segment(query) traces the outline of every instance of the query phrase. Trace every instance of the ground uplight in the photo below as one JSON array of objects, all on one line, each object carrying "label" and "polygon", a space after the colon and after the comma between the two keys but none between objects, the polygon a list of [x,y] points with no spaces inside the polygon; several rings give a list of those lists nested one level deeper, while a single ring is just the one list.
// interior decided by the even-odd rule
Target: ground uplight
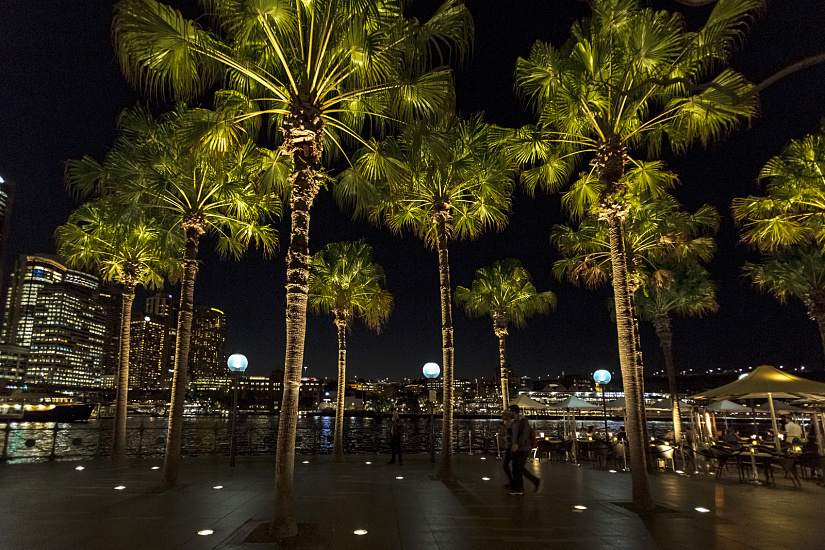
[{"label": "ground uplight", "polygon": [[694,509],[698,512],[702,513],[706,513],[710,512],[710,510],[706,508],[702,507],[697,507]]},{"label": "ground uplight", "polygon": [[574,509],[579,510],[585,510],[588,508],[585,506],[581,505],[578,505],[574,506]]},{"label": "ground uplight", "polygon": [[372,463],[371,461],[367,461],[366,463],[367,465],[371,465]]},{"label": "ground uplight", "polygon": [[305,464],[309,464],[309,462],[310,461],[306,460],[302,462]]},{"label": "ground uplight", "polygon": [[77,466],[75,469],[79,471],[81,471],[85,469],[85,467],[83,466]]},{"label": "ground uplight", "polygon": [[223,486],[221,485],[217,485],[212,488],[218,490],[223,489]]},{"label": "ground uplight", "polygon": [[365,535],[369,532],[368,531],[364,529],[356,529],[358,530],[354,530],[353,533],[360,536]]},{"label": "ground uplight", "polygon": [[119,486],[114,487],[115,490],[123,490],[127,487],[121,485]]},{"label": "ground uplight", "polygon": [[201,530],[197,532],[198,535],[205,536],[211,535],[215,532],[212,530],[206,529],[208,530]]},{"label": "ground uplight", "polygon": [[397,480],[401,480],[404,479],[403,476],[397,476],[396,478]]},{"label": "ground uplight", "polygon": [[158,466],[154,466],[150,468],[153,470],[157,470],[161,468]]},{"label": "ground uplight", "polygon": [[484,481],[488,481],[491,479],[488,477],[482,477],[482,480]]}]

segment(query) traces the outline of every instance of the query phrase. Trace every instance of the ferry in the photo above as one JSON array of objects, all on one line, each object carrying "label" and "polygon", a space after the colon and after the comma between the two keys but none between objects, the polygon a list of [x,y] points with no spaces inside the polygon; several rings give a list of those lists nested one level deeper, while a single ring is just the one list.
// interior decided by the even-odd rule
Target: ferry
[{"label": "ferry", "polygon": [[57,392],[49,392],[34,390],[25,390],[17,389],[7,396],[0,399],[0,421],[35,422],[58,422],[63,423],[89,420],[88,419],[97,405],[77,402],[71,397]]}]

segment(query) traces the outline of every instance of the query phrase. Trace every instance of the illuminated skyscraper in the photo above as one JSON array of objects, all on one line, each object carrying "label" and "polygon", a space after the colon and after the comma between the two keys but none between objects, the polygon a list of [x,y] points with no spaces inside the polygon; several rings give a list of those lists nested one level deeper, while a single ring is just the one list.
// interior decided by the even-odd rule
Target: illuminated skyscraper
[{"label": "illuminated skyscraper", "polygon": [[29,349],[28,369],[26,375],[26,382],[78,386],[99,386],[106,325],[106,313],[100,302],[98,277],[67,269],[63,274],[62,280],[40,288],[36,298]]},{"label": "illuminated skyscraper", "polygon": [[10,276],[6,292],[5,309],[2,330],[0,340],[4,343],[24,347],[29,347],[31,343],[37,297],[42,289],[53,284],[62,282],[67,268],[57,257],[45,255],[24,255],[19,256],[14,269]]},{"label": "illuminated skyscraper", "polygon": [[191,381],[207,379],[226,378],[227,371],[225,360],[226,317],[224,313],[218,309],[201,306],[196,306],[193,317],[190,345],[189,362],[189,377]]},{"label": "illuminated skyscraper", "polygon": [[174,349],[176,328],[170,330],[168,321],[164,316],[135,314],[132,318],[130,336],[130,359],[129,382],[130,387],[153,388],[165,387],[164,381],[170,379],[168,370],[174,370]]}]

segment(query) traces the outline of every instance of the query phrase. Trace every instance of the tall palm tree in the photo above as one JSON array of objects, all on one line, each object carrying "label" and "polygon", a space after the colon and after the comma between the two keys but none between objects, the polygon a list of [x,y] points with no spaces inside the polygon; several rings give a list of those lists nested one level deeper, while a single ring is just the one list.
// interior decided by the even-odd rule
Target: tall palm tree
[{"label": "tall palm tree", "polygon": [[511,258],[495,262],[491,265],[477,270],[471,288],[457,286],[455,294],[456,303],[464,305],[468,315],[476,317],[488,315],[492,317],[494,332],[499,341],[499,350],[502,402],[503,410],[509,406],[509,393],[506,363],[506,338],[510,323],[521,328],[529,317],[547,313],[556,306],[556,295],[550,291],[538,292],[530,280],[530,274],[517,259]]},{"label": "tall palm tree", "polygon": [[[705,205],[692,214],[681,211],[677,202],[671,196],[660,194],[676,180],[674,175],[660,170],[660,163],[640,163],[639,167],[627,171],[624,178],[627,190],[628,214],[624,222],[624,245],[629,263],[628,272],[634,292],[633,325],[637,326],[640,310],[635,300],[644,298],[649,293],[670,284],[677,266],[691,266],[710,259],[715,249],[712,233],[716,231],[719,221],[716,211]],[[566,277],[576,284],[580,282],[594,288],[610,281],[613,271],[608,223],[591,213],[576,230],[566,226],[553,227],[552,239],[565,257],[554,264],[554,271],[559,278]],[[563,198],[564,204],[576,204],[575,195],[580,192],[578,183]],[[677,398],[673,398],[674,406],[672,411],[678,431],[680,415]],[[668,372],[671,393],[676,394],[675,368]],[[646,424],[642,415],[642,433],[647,441]],[[642,388],[637,388],[639,401],[643,403]],[[615,301],[611,301],[611,309],[615,316]]]},{"label": "tall palm tree", "polygon": [[420,122],[409,125],[398,138],[390,137],[380,142],[374,141],[357,153],[353,168],[343,172],[335,188],[337,199],[346,206],[354,207],[355,217],[367,217],[373,222],[385,225],[395,232],[411,231],[437,250],[442,324],[443,394],[442,449],[438,473],[439,479],[453,479],[452,451],[453,381],[454,350],[449,261],[449,243],[456,240],[477,238],[485,229],[504,227],[510,205],[511,173],[501,156],[488,146],[491,127],[477,118],[465,120],[448,113],[434,122]]},{"label": "tall palm tree", "polygon": [[338,336],[338,373],[335,429],[333,447],[333,459],[340,462],[344,456],[343,439],[343,424],[346,370],[347,334],[353,319],[361,318],[368,327],[378,331],[389,316],[392,306],[392,295],[382,287],[386,277],[383,268],[374,261],[372,247],[363,242],[339,242],[326,245],[322,250],[313,255],[309,283],[309,310],[316,313],[333,314]]},{"label": "tall palm tree", "polygon": [[102,165],[87,156],[77,163],[73,185],[81,193],[97,193],[112,197],[126,213],[144,211],[174,218],[184,236],[180,257],[182,275],[171,405],[162,477],[162,488],[167,489],[177,484],[179,474],[184,403],[188,376],[188,362],[195,280],[198,270],[198,248],[203,235],[217,236],[216,248],[222,256],[241,257],[252,243],[269,255],[277,244],[277,234],[268,224],[280,214],[279,185],[284,186],[283,175],[287,172],[280,155],[256,147],[250,142],[227,141],[225,151],[188,146],[188,125],[209,116],[209,112],[199,110],[191,111],[182,108],[157,118],[141,107],[123,111],[118,122],[119,136]]},{"label": "tall palm tree", "polygon": [[202,27],[200,20],[187,20],[177,11],[154,0],[123,0],[116,5],[113,27],[115,46],[126,78],[159,96],[168,91],[182,99],[199,94],[221,80],[232,91],[212,129],[277,127],[283,140],[281,148],[294,162],[290,182],[291,238],[286,260],[287,295],[285,377],[277,446],[274,512],[269,533],[280,538],[297,535],[293,492],[294,456],[300,379],[302,371],[310,256],[309,249],[310,206],[323,184],[322,155],[341,150],[344,141],[360,141],[363,129],[378,130],[386,123],[435,112],[449,95],[450,70],[443,66],[434,68],[430,60],[454,49],[462,57],[472,40],[472,20],[461,0],[445,0],[426,23],[404,17],[405,0],[322,0],[288,2],[281,0],[201,0],[216,22],[214,32]]},{"label": "tall palm tree", "polygon": [[[644,462],[642,404],[639,397],[642,380],[638,332],[633,321],[633,288],[627,272],[628,260],[624,246],[623,221],[627,215],[622,178],[626,165],[635,162],[632,154],[640,149],[656,156],[665,142],[677,151],[684,151],[694,142],[706,143],[729,132],[741,119],[755,115],[755,100],[744,77],[726,67],[734,43],[751,13],[762,5],[762,0],[718,0],[701,30],[687,32],[682,16],[643,7],[640,0],[592,0],[592,17],[574,24],[569,41],[560,48],[536,41],[528,58],[517,60],[516,81],[519,91],[534,104],[539,120],[538,125],[517,130],[506,147],[511,157],[527,167],[523,175],[523,183],[531,193],[538,187],[557,191],[586,156],[592,159],[587,179],[592,208],[609,223],[613,285],[617,311],[617,332],[622,376],[628,407],[628,428],[631,458],[636,464]],[[642,514],[654,509],[645,469],[633,468],[633,503]]]},{"label": "tall palm tree", "polygon": [[[126,458],[126,420],[128,399],[130,332],[130,321],[136,286],[141,285],[150,288],[161,286],[166,278],[173,280],[179,276],[179,252],[182,245],[182,233],[177,226],[170,223],[170,218],[161,219],[142,216],[136,220],[125,220],[118,216],[116,207],[108,199],[97,199],[82,205],[70,214],[68,221],[55,231],[58,252],[71,266],[97,270],[104,280],[118,282],[123,287],[113,441],[111,460],[113,465],[122,466]],[[76,164],[70,160],[67,166],[67,181],[73,181]]]},{"label": "tall palm tree", "polygon": [[645,286],[636,291],[635,298],[636,307],[639,317],[653,324],[663,356],[672,402],[672,414],[675,439],[678,444],[681,440],[681,418],[675,354],[673,344],[672,315],[687,316],[701,316],[715,311],[719,308],[715,298],[716,286],[706,269],[694,262],[682,263],[665,261],[658,265]]},{"label": "tall palm tree", "polygon": [[781,303],[786,303],[790,297],[801,301],[806,307],[809,317],[816,322],[820,333],[823,355],[825,359],[825,257],[819,246],[805,245],[798,245],[765,254],[760,263],[746,263],[742,270],[750,278],[757,289],[773,296]]}]

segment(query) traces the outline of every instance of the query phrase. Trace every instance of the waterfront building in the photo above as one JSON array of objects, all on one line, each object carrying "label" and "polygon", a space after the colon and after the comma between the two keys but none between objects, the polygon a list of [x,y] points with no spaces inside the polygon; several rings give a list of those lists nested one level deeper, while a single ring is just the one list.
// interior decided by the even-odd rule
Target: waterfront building
[{"label": "waterfront building", "polygon": [[227,370],[225,349],[226,331],[226,318],[224,313],[218,309],[202,306],[196,306],[193,314],[188,365],[189,379],[192,383],[201,380],[212,380],[224,378]]},{"label": "waterfront building", "polygon": [[18,257],[14,270],[10,275],[6,289],[4,317],[0,337],[2,343],[28,348],[30,346],[34,324],[35,310],[38,295],[43,288],[62,281],[68,268],[56,257],[49,255],[29,255],[23,254]]},{"label": "waterfront building", "polygon": [[174,369],[175,356],[173,351],[175,340],[176,329],[170,328],[164,316],[134,314],[130,323],[129,387],[155,389],[165,387],[164,383],[169,377],[169,371]]},{"label": "waterfront building", "polygon": [[67,269],[62,274],[62,280],[43,286],[38,290],[33,315],[31,335],[29,339],[29,357],[26,378],[27,383],[43,383],[76,386],[99,386],[106,324],[106,315],[99,296],[99,279],[95,276]]}]

